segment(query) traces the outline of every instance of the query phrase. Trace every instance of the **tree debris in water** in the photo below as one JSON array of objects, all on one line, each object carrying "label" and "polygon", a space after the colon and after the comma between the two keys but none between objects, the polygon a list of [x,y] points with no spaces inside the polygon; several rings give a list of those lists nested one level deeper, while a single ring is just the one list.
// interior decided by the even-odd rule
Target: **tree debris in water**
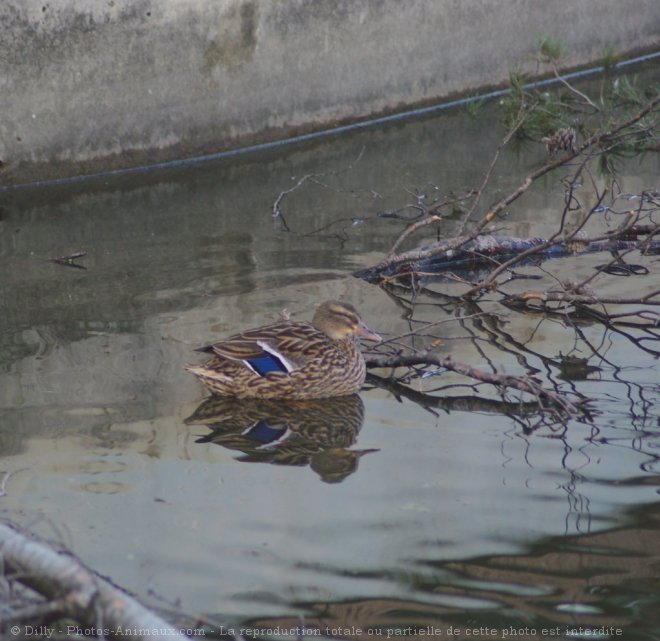
[{"label": "tree debris in water", "polygon": [[[579,328],[584,322],[602,325],[603,331],[628,341],[631,346],[653,357],[660,357],[660,289],[651,277],[660,251],[660,184],[636,193],[621,193],[614,170],[616,158],[660,149],[660,90],[648,90],[644,100],[631,101],[629,91],[619,105],[614,94],[596,102],[563,81],[574,101],[562,109],[548,107],[547,98],[530,94],[514,83],[511,99],[507,103],[509,128],[486,171],[481,185],[459,198],[419,197],[409,206],[416,211],[380,262],[353,274],[382,288],[402,309],[412,328],[409,333],[391,338],[366,356],[369,368],[390,369],[389,380],[372,374],[370,380],[403,396],[415,395],[415,401],[428,408],[439,407],[456,384],[452,382],[420,393],[409,388],[414,381],[429,381],[446,371],[461,374],[475,383],[465,385],[474,392],[484,381],[500,391],[503,412],[511,415],[509,392],[518,392],[537,403],[538,423],[565,424],[567,415],[588,421],[591,414],[590,400],[565,383],[601,373],[603,363],[618,369],[620,365],[607,361],[607,343],[592,345]],[[557,214],[557,229],[546,238],[519,238],[504,235],[496,225],[504,225],[508,207],[523,196],[538,180],[558,175],[560,169],[568,172],[559,179],[564,189],[563,203]],[[491,206],[482,208],[480,203],[503,149],[514,137],[532,139],[546,147],[546,161],[522,178],[517,186]],[[498,304],[510,311],[560,323],[575,332],[575,353],[554,356],[538,353],[506,331],[507,318],[495,311]],[[482,340],[513,356],[523,369],[518,375],[502,374],[489,360],[489,371],[458,362],[442,352],[448,347],[434,330],[437,323],[452,321],[469,330],[469,335],[479,352]],[[611,260],[596,265],[584,276],[560,280],[552,274],[551,261],[564,257],[576,261],[596,252],[611,254]],[[437,229],[438,241],[401,251],[403,244],[429,229]],[[624,296],[608,293],[609,278],[636,279]],[[446,317],[441,321],[416,320],[415,311],[433,306]],[[524,290],[522,279],[551,280],[550,286]],[[528,431],[535,424],[527,411],[516,415]],[[545,366],[544,378],[531,364],[530,357]],[[448,239],[445,227],[450,224],[460,233]],[[456,224],[456,200],[465,212]],[[645,400],[640,406],[648,413],[652,405]],[[386,215],[406,220],[396,212]],[[638,395],[648,396],[641,387]]]}]

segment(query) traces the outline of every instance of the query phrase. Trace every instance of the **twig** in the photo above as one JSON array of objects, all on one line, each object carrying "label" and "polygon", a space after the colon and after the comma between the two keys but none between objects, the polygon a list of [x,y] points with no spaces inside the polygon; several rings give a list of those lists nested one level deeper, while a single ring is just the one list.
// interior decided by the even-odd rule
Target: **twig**
[{"label": "twig", "polygon": [[300,188],[306,181],[318,175],[319,174],[307,174],[300,178],[294,186],[281,192],[280,193],[274,202],[272,209],[272,213],[273,219],[279,218],[282,222],[287,232],[291,230],[290,229],[281,211],[280,205],[284,197]]},{"label": "twig", "polygon": [[[467,299],[471,297],[479,291],[492,289],[494,282],[499,275],[521,261],[530,256],[538,254],[557,245],[561,245],[576,239],[576,237],[585,225],[589,217],[602,201],[602,196],[591,210],[589,214],[581,224],[573,230],[568,238],[560,238],[561,234],[561,229],[545,242],[523,251],[506,261],[500,264],[488,274],[487,278],[481,282],[476,284],[467,292],[462,296]],[[630,225],[616,231],[596,237],[588,238],[579,238],[580,244],[586,245],[604,240],[611,240],[615,238],[627,234],[632,226],[632,222]],[[562,225],[564,224],[562,216]]]},{"label": "twig", "polygon": [[554,63],[551,63],[552,70],[557,80],[561,83],[572,92],[574,93],[582,99],[591,107],[597,112],[601,111],[600,110],[587,95],[580,91],[568,82],[564,77],[560,75]]},{"label": "twig", "polygon": [[[490,180],[492,173],[503,150],[516,132],[524,122],[524,115],[521,111],[516,121],[499,145],[492,159],[479,188],[470,192],[469,195],[475,197],[474,201],[463,219],[458,235],[462,234],[465,227],[472,216],[478,205],[485,189]],[[435,205],[429,212],[428,217],[423,220],[410,224],[401,234],[397,239],[387,254],[388,258],[395,256],[397,250],[405,239],[420,228],[440,221],[443,218],[437,213],[442,205]]]},{"label": "twig", "polygon": [[423,324],[423,325],[410,331],[406,332],[390,337],[379,344],[379,348],[384,345],[399,341],[404,338],[417,335],[439,325],[452,322],[461,322],[482,316],[487,312],[479,312],[477,313],[464,316],[447,318]]},{"label": "twig", "polygon": [[[440,409],[446,412],[453,411],[459,411],[514,415],[531,416],[537,415],[539,411],[538,404],[532,402],[522,403],[518,401],[508,401],[485,398],[473,395],[462,396],[454,395],[436,395],[418,391],[392,379],[379,376],[370,371],[366,382],[387,390],[398,398],[405,398],[428,410]],[[442,390],[447,391],[449,385]]]},{"label": "twig", "polygon": [[[490,181],[491,176],[503,150],[524,122],[525,118],[525,111],[521,108],[514,124],[507,133],[499,145],[491,161],[480,186],[476,192],[476,197],[470,209],[464,217],[461,226],[458,231],[458,235],[462,235],[467,224],[476,210],[482,196],[486,187]],[[484,219],[484,225],[489,222]]]},{"label": "twig", "polygon": [[365,355],[365,361],[368,367],[380,367],[385,368],[408,367],[419,365],[436,365],[482,382],[489,383],[501,388],[513,388],[523,392],[533,394],[537,399],[548,401],[565,412],[572,414],[578,411],[577,406],[569,400],[554,392],[543,388],[539,383],[528,377],[522,377],[492,373],[477,369],[469,365],[454,361],[450,356],[443,356],[427,350],[413,353],[391,355],[371,354]]},{"label": "twig", "polygon": [[441,221],[443,217],[433,214],[422,220],[409,224],[397,239],[389,251],[387,255],[392,256],[400,246],[406,238],[417,231],[421,228],[428,225]]},{"label": "twig", "polygon": [[[281,192],[273,203],[272,210],[272,215],[273,219],[279,218],[282,222],[286,231],[291,231],[281,211],[281,203],[285,196],[299,189],[306,181],[311,180],[325,187],[328,186],[317,181],[318,178],[325,176],[328,172],[323,173],[313,173],[307,174],[301,177],[294,186]],[[342,172],[352,169],[355,164],[360,161],[367,147],[363,146],[355,160],[342,170],[338,171],[329,172],[332,175],[336,175]]]}]

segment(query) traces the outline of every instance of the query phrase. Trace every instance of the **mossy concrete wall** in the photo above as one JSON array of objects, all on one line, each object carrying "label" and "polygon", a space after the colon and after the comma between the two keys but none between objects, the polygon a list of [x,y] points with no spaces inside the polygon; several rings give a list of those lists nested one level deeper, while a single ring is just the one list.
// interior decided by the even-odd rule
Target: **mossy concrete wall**
[{"label": "mossy concrete wall", "polygon": [[564,44],[564,66],[584,65],[599,59],[607,49],[622,54],[660,46],[660,2],[656,0],[554,0],[550,3],[515,0],[177,0],[2,0],[0,7],[0,186],[127,167],[215,152],[396,111],[506,81],[511,69],[534,69],[533,56],[542,37],[552,38]]}]

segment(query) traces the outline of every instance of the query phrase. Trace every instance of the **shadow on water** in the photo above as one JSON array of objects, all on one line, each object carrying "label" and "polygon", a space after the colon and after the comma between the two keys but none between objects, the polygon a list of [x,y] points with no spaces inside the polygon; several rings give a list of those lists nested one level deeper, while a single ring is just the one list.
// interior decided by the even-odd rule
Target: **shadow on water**
[{"label": "shadow on water", "polygon": [[[2,195],[0,226],[0,430],[5,514],[52,538],[53,532],[88,563],[156,608],[170,602],[213,622],[264,627],[304,623],[329,635],[338,627],[380,630],[418,626],[401,637],[441,638],[418,628],[430,625],[449,637],[449,628],[497,630],[469,638],[503,638],[504,630],[536,629],[516,637],[540,639],[543,627],[560,629],[548,636],[575,637],[566,627],[620,627],[627,641],[657,637],[658,491],[659,453],[657,331],[650,318],[617,318],[615,325],[577,311],[550,313],[505,306],[492,295],[475,304],[460,302],[451,283],[424,282],[416,292],[376,287],[349,275],[379,260],[402,230],[389,212],[412,209],[422,194],[462,193],[480,183],[501,137],[497,114],[486,107],[476,120],[455,112],[254,156],[90,185]],[[591,400],[590,414],[568,419],[541,413],[535,399],[506,396],[440,368],[421,368],[412,375],[374,370],[361,396],[297,404],[206,399],[197,381],[183,370],[196,348],[246,328],[274,321],[286,307],[294,318],[309,319],[319,301],[335,298],[353,301],[368,325],[401,347],[430,348],[490,372],[532,373],[553,389]],[[500,223],[507,235],[548,237],[555,229],[564,190],[552,179],[534,186]],[[546,156],[541,145],[528,144],[503,154],[484,202],[497,199]],[[658,187],[658,157],[650,154],[622,166],[620,186],[632,192]],[[566,256],[544,264],[546,281],[589,277],[604,259]],[[460,210],[414,241],[429,242],[458,233]],[[649,282],[634,274],[609,280],[607,294],[618,297]],[[657,257],[633,255],[631,261],[657,271]],[[79,254],[80,269],[52,260]],[[277,202],[289,231],[272,214]],[[365,639],[344,629],[333,636]],[[516,292],[523,279],[505,285]]]}]

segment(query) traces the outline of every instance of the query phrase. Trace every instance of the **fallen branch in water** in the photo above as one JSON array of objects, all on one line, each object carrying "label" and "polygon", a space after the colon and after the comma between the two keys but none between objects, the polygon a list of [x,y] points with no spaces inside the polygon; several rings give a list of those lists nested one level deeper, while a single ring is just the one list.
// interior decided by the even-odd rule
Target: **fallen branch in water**
[{"label": "fallen branch in water", "polygon": [[[512,266],[522,263],[527,259],[532,259],[536,262],[546,259],[587,253],[628,251],[632,249],[643,249],[649,247],[660,249],[660,241],[638,240],[629,227],[621,231],[623,238],[618,238],[608,234],[593,238],[574,238],[569,242],[562,240],[548,240],[540,238],[522,238],[488,235],[479,236],[471,240],[460,239],[460,249],[456,249],[456,239],[439,242],[389,257],[376,265],[353,272],[355,276],[371,282],[423,275],[429,276],[478,268],[489,268],[488,278],[476,285],[465,296],[476,290],[488,288],[490,284],[495,282],[495,277]],[[658,230],[654,226],[653,233]]]},{"label": "fallen branch in water", "polygon": [[[596,211],[612,209],[601,206],[608,189],[600,190],[588,167],[591,160],[623,146],[628,138],[643,135],[652,135],[657,125],[655,121],[648,123],[642,121],[660,107],[660,94],[636,113],[624,121],[607,129],[598,130],[577,146],[573,130],[570,144],[561,147],[565,153],[551,158],[542,166],[525,176],[516,188],[489,208],[472,226],[469,234],[462,233],[476,210],[477,203],[489,180],[495,163],[502,149],[524,122],[524,113],[519,113],[496,153],[482,185],[475,192],[475,201],[463,221],[458,235],[453,238],[402,253],[397,253],[402,241],[423,227],[440,222],[443,214],[439,206],[425,209],[426,217],[411,223],[400,235],[383,260],[374,266],[354,274],[371,282],[378,282],[402,276],[411,278],[420,273],[454,269],[457,261],[469,253],[478,261],[480,252],[490,259],[489,265],[491,273],[475,282],[463,296],[469,299],[480,293],[496,288],[498,275],[524,258],[541,256],[551,248],[578,241],[587,222]],[[499,256],[490,246],[483,253],[479,246],[485,238],[496,238],[485,233],[486,227],[504,212],[506,208],[521,197],[541,177],[562,166],[566,165],[580,158],[573,176],[567,183],[564,206],[557,231],[549,239],[517,239],[536,242],[531,246],[515,248],[513,254]],[[655,193],[645,193],[641,194],[637,212],[632,212],[622,227],[595,240],[623,241],[629,237],[630,230],[636,227],[638,236],[643,226],[637,224],[645,204],[650,202],[657,210],[657,204],[654,200]],[[586,175],[590,177],[595,191],[595,203],[574,229],[569,229],[569,214],[580,208],[576,196],[576,192]],[[438,257],[444,257],[449,264],[430,269],[423,264],[431,259],[435,263]],[[657,233],[657,228],[648,234]]]},{"label": "fallen branch in water", "polygon": [[74,628],[79,626],[98,630],[97,637],[122,637],[123,633],[130,634],[131,638],[144,639],[163,634],[169,639],[183,641],[188,638],[129,596],[89,569],[76,557],[66,552],[58,551],[42,542],[38,542],[16,528],[6,523],[0,523],[0,557],[4,570],[3,580],[18,582],[47,599],[46,603],[32,604],[13,613],[3,611],[2,626],[14,625],[11,630],[21,630],[14,624],[26,622],[33,626],[38,621],[51,621],[66,618]]},{"label": "fallen branch in water", "polygon": [[444,356],[428,350],[416,352],[391,354],[365,354],[365,361],[368,368],[386,368],[409,367],[421,365],[434,365],[463,375],[478,381],[491,384],[501,389],[513,389],[533,395],[543,408],[552,407],[569,414],[576,414],[579,410],[578,406],[561,394],[544,388],[539,382],[528,376],[523,377],[504,374],[499,374],[483,371],[466,364],[454,361],[451,356]]}]

